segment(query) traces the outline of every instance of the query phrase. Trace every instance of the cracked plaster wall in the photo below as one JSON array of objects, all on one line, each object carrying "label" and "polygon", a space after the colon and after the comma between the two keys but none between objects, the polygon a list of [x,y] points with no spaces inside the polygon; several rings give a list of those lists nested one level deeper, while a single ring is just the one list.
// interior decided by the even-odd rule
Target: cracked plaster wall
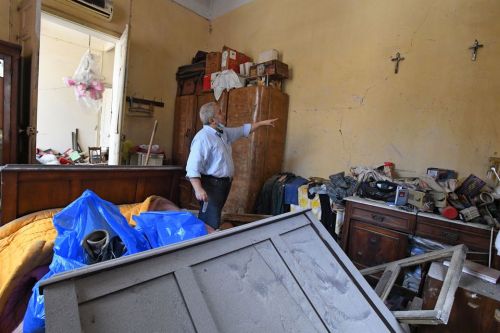
[{"label": "cracked plaster wall", "polygon": [[[284,63],[290,64],[293,79],[286,81],[285,90],[290,96],[288,128],[284,169],[306,176],[327,176],[355,165],[373,165],[392,160],[405,175],[424,173],[428,166],[457,169],[462,177],[471,172],[484,177],[488,164],[488,158],[500,150],[500,64],[497,56],[500,52],[500,2],[492,0],[455,0],[367,1],[318,0],[313,3],[299,0],[277,1],[256,0],[212,21],[212,32],[209,40],[210,50],[218,50],[225,44],[257,58],[260,51],[272,48],[280,49]],[[486,46],[478,51],[478,62],[472,62],[468,48],[476,37]],[[394,63],[389,60],[398,50],[406,59],[400,63],[400,74],[394,75]]]}]

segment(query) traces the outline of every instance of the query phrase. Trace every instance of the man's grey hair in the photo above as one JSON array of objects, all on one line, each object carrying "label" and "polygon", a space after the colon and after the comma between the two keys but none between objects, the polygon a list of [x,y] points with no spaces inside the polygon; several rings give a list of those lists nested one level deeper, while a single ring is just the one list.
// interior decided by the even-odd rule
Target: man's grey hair
[{"label": "man's grey hair", "polygon": [[210,123],[210,119],[214,118],[216,113],[218,109],[218,104],[214,102],[210,102],[201,106],[199,114],[200,115],[200,119],[203,125],[209,125]]}]

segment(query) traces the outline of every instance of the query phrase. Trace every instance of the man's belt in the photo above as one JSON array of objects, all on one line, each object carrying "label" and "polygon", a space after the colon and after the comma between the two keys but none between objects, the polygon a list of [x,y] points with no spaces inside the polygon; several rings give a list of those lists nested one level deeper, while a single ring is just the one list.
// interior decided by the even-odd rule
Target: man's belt
[{"label": "man's belt", "polygon": [[232,177],[216,177],[211,175],[207,175],[201,174],[202,178],[206,178],[218,180],[223,181],[232,181]]}]

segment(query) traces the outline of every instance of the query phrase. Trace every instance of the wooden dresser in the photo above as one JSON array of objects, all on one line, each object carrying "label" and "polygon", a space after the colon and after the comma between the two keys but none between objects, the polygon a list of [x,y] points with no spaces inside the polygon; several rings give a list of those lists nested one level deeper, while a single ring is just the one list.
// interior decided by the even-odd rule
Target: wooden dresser
[{"label": "wooden dresser", "polygon": [[[469,250],[467,258],[485,265],[488,265],[491,236],[491,228],[485,225],[449,220],[439,215],[419,212],[407,212],[395,207],[388,206],[383,203],[356,197],[348,197],[346,206],[344,222],[342,229],[342,248],[357,267],[362,268],[374,266],[404,258],[409,256],[408,243],[408,236],[413,235],[450,245],[465,244]],[[492,266],[498,269],[500,265],[500,259],[493,248],[492,257]],[[497,237],[495,232],[493,237]]]}]

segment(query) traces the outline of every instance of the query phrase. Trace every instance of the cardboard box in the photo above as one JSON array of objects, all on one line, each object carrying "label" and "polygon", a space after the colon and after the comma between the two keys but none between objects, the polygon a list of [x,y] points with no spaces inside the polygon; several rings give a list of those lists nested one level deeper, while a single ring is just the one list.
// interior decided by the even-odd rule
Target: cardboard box
[{"label": "cardboard box", "polygon": [[279,60],[279,54],[278,50],[272,49],[271,50],[267,50],[260,53],[259,56],[259,63],[262,63],[275,60]]},{"label": "cardboard box", "polygon": [[234,71],[238,74],[240,73],[239,65],[247,62],[251,62],[253,59],[244,54],[228,47],[224,45],[221,58],[221,70],[226,70],[230,69]]},{"label": "cardboard box", "polygon": [[215,78],[221,73],[219,72],[214,72],[216,73],[206,74],[204,75],[203,82],[203,91],[205,92],[213,90],[214,86],[213,85]]},{"label": "cardboard box", "polygon": [[210,74],[212,73],[221,71],[222,52],[211,52],[207,54],[206,61],[205,70],[205,74]]},{"label": "cardboard box", "polygon": [[289,73],[288,69],[288,65],[282,62],[277,60],[266,62],[255,65],[250,68],[250,77],[264,76],[268,75],[278,79],[287,79]]}]

